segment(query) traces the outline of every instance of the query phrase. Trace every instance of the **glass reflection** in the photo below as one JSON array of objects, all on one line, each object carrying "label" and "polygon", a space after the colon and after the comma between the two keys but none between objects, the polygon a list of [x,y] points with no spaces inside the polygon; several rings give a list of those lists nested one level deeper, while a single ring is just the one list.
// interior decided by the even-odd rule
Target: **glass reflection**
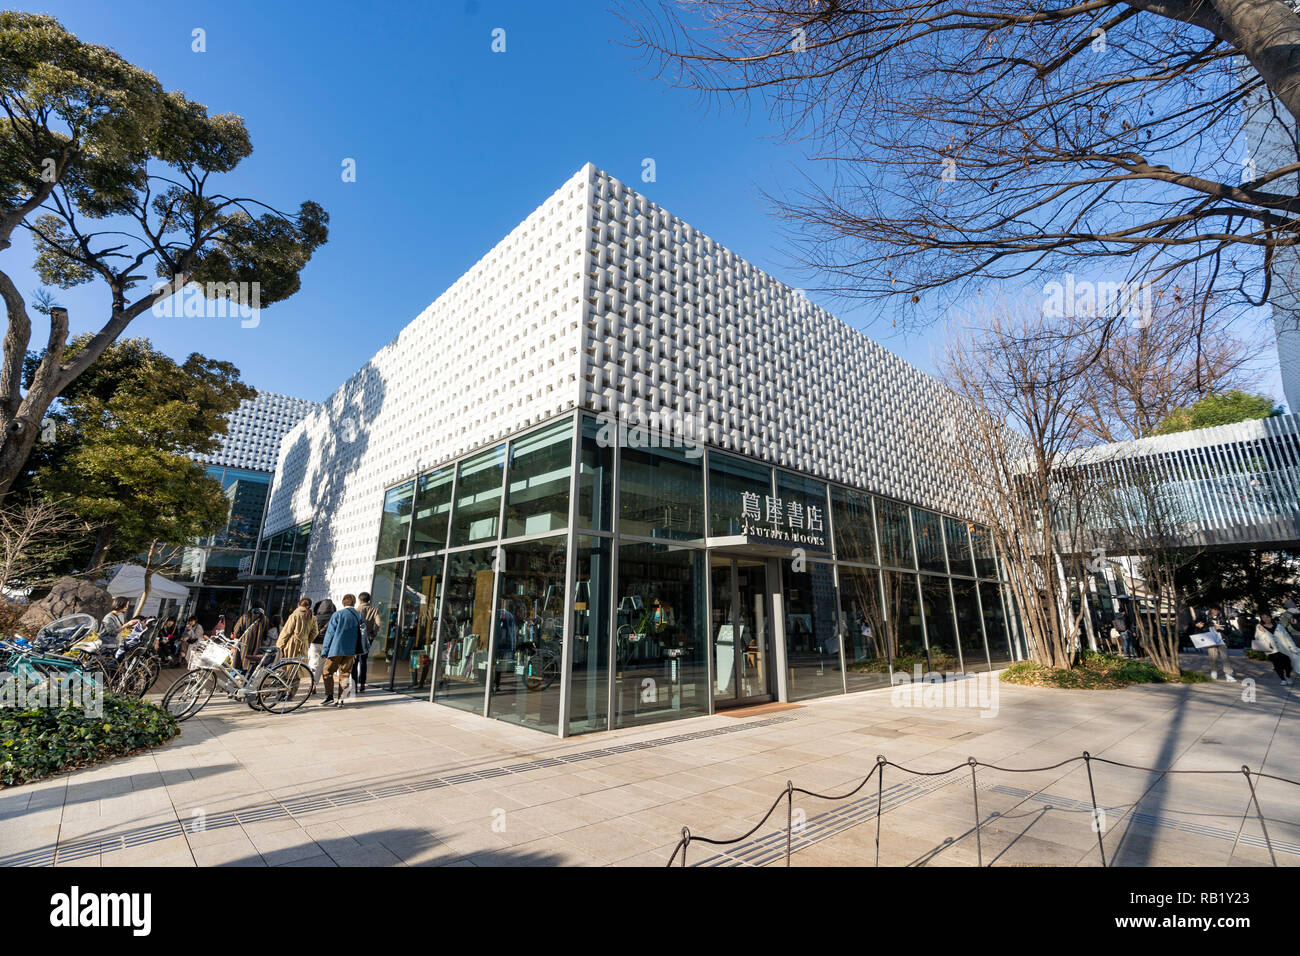
[{"label": "glass reflection", "polygon": [[711,451],[709,458],[709,477],[710,535],[729,536],[742,534],[743,494],[757,495],[759,503],[772,494],[771,469],[745,460]]},{"label": "glass reflection", "polygon": [[400,621],[394,616],[392,624],[397,631],[394,676],[394,688],[399,692],[423,697],[428,696],[433,665],[442,558],[434,556],[409,560],[404,581]]},{"label": "glass reflection", "polygon": [[449,466],[420,477],[417,488],[414,524],[412,535],[411,553],[416,554],[445,548],[451,507],[451,497],[454,478],[454,467]]},{"label": "glass reflection", "polygon": [[943,525],[939,515],[927,510],[912,508],[913,527],[918,563],[921,570],[945,575],[948,571],[945,554]]},{"label": "glass reflection", "polygon": [[930,670],[924,639],[916,575],[885,570],[882,574],[886,633],[894,673],[903,672],[913,676],[918,665],[924,673]]},{"label": "glass reflection", "polygon": [[1012,658],[1005,615],[1003,610],[999,585],[991,582],[980,582],[979,591],[990,662],[995,666],[1009,662]]},{"label": "glass reflection", "polygon": [[685,452],[671,449],[624,448],[620,465],[620,529],[622,533],[669,539],[701,539],[704,530],[703,471],[700,458],[688,458]]},{"label": "glass reflection", "polygon": [[[376,556],[376,560],[384,560],[403,556],[406,552],[408,531],[411,517],[414,489],[414,481],[410,481],[389,490],[385,495]],[[276,569],[282,573],[287,573],[292,555],[287,553],[283,557],[283,566]]]},{"label": "glass reflection", "polygon": [[957,650],[957,634],[947,579],[923,575],[921,579],[923,609],[925,617],[926,633],[932,670],[945,674],[961,672],[961,664]]},{"label": "glass reflection", "polygon": [[836,556],[839,560],[874,564],[878,563],[873,520],[872,499],[869,494],[832,485],[830,493],[835,539]]},{"label": "glass reflection", "polygon": [[[365,687],[388,687],[392,647],[396,633],[395,623],[400,595],[399,585],[405,565],[405,561],[376,566],[370,589],[372,606],[376,609],[381,628],[372,641],[369,653],[364,661]],[[360,681],[362,662],[359,658],[354,665],[354,674]]]},{"label": "glass reflection", "polygon": [[440,614],[442,639],[436,667],[435,701],[475,713],[482,713],[484,705],[484,692],[488,671],[488,651],[494,595],[493,549],[484,548],[470,551],[454,552],[447,556],[445,594]]},{"label": "glass reflection", "polygon": [[564,530],[568,525],[572,422],[567,419],[511,442],[506,511],[506,537],[512,537]]},{"label": "glass reflection", "polygon": [[577,541],[575,594],[573,604],[573,629],[574,645],[570,697],[570,733],[576,734],[605,729],[608,725],[610,605],[610,583],[612,544],[608,539],[580,535]]},{"label": "glass reflection", "polygon": [[613,496],[614,446],[602,437],[601,424],[595,419],[584,417],[582,443],[579,466],[577,514],[580,526],[609,532],[613,527],[612,502]]},{"label": "glass reflection", "polygon": [[961,647],[961,653],[964,670],[968,673],[987,671],[989,667],[985,645],[979,605],[976,593],[976,584],[973,580],[952,579],[951,583],[956,611],[956,625]]},{"label": "glass reflection", "polygon": [[620,727],[705,713],[708,708],[705,601],[708,576],[704,550],[652,544],[627,543],[620,546],[616,614],[614,727]]},{"label": "glass reflection", "polygon": [[943,524],[949,562],[949,572],[954,575],[974,575],[973,557],[968,534],[968,523],[949,517],[944,517]]},{"label": "glass reflection", "polygon": [[489,700],[489,716],[557,733],[559,720],[565,603],[566,538],[560,537],[518,543],[505,547],[499,607],[497,613],[491,693]]},{"label": "glass reflection", "polygon": [[452,546],[474,543],[497,538],[501,489],[505,460],[505,446],[499,446],[463,462],[460,466],[450,540]]},{"label": "glass reflection", "polygon": [[846,685],[849,692],[859,691],[890,684],[886,626],[883,620],[879,572],[871,569],[839,567],[840,634],[844,649]]},{"label": "glass reflection", "polygon": [[787,665],[789,673],[789,699],[793,701],[843,692],[843,679],[841,674],[838,633],[838,611],[831,565],[810,561],[803,572],[794,572],[792,561],[783,561],[783,583],[785,588]]},{"label": "glass reflection", "polygon": [[877,498],[875,502],[877,523],[881,553],[881,563],[884,565],[909,568],[915,568],[915,560],[909,523],[907,506],[891,500]]}]

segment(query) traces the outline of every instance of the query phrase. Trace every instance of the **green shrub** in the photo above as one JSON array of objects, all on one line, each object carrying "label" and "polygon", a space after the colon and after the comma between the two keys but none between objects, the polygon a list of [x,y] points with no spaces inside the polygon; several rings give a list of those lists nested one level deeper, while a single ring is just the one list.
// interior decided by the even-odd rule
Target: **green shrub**
[{"label": "green shrub", "polygon": [[1173,677],[1146,661],[1134,660],[1108,653],[1085,651],[1077,667],[1053,669],[1033,661],[1022,661],[1008,667],[1000,677],[1005,682],[1030,686],[1070,689],[1117,689],[1140,683],[1166,683],[1170,682],[1193,683],[1208,681],[1208,676],[1194,672],[1181,671],[1179,677]]},{"label": "green shrub", "polygon": [[106,694],[102,716],[95,717],[76,707],[19,710],[11,708],[0,709],[0,785],[11,786],[29,782],[54,774],[98,763],[158,745],[179,734],[179,726],[172,716],[157,706],[132,698]]},{"label": "green shrub", "polygon": [[1268,656],[1262,651],[1251,649],[1246,649],[1244,653],[1247,658],[1256,661],[1268,661]]}]

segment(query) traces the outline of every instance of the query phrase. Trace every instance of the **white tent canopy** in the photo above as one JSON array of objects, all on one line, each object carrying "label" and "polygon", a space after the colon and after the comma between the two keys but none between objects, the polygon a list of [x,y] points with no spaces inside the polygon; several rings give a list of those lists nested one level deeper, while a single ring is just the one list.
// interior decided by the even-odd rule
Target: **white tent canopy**
[{"label": "white tent canopy", "polygon": [[[145,568],[131,564],[123,564],[111,578],[107,585],[108,592],[115,597],[138,598],[144,591]],[[159,573],[155,572],[150,576],[149,587],[150,598],[169,599],[184,601],[189,593],[186,587],[173,581]]]}]

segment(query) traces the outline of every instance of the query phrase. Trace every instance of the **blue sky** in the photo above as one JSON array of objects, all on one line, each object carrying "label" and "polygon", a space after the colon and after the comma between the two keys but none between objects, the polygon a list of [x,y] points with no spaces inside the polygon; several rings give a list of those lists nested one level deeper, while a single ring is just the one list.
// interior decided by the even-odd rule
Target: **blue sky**
[{"label": "blue sky", "polygon": [[[53,14],[84,40],[109,46],[215,112],[234,112],[245,117],[255,150],[224,186],[291,210],[304,198],[319,201],[331,215],[330,238],[303,273],[303,288],[293,298],[263,310],[258,328],[242,329],[238,319],[139,318],[130,329],[179,359],[193,351],[233,361],[256,388],[322,400],[585,162],[593,162],[775,276],[797,286],[812,284],[799,274],[759,193],[796,185],[801,171],[813,169],[801,147],[782,144],[760,108],[746,112],[705,110],[693,95],[653,79],[623,40],[627,27],[599,0],[438,0],[358,3],[227,0],[169,4],[131,0],[63,0],[22,9]],[[932,345],[925,333],[906,338],[874,320],[872,307],[848,308],[810,296],[922,368],[932,368]],[[78,331],[99,327],[106,312],[101,286],[56,293]],[[35,291],[30,245],[20,238],[1,260]],[[656,182],[641,183],[641,162],[648,156],[656,162]],[[492,30],[506,30],[506,53],[492,53]],[[357,182],[343,182],[341,163],[355,158]],[[194,29],[205,30],[206,53],[191,50]],[[1281,397],[1272,371],[1263,386]]]}]

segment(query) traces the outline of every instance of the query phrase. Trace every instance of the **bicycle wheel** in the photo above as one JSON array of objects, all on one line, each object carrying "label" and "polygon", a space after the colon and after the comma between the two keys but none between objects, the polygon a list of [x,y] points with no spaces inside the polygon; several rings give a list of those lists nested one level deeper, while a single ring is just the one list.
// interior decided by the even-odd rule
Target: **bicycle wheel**
[{"label": "bicycle wheel", "polygon": [[161,704],[164,709],[179,721],[187,719],[199,711],[213,695],[216,685],[212,672],[205,670],[197,670],[188,672],[171,685],[162,698]]},{"label": "bicycle wheel", "polygon": [[292,695],[288,680],[274,670],[269,670],[260,679],[256,689],[249,694],[248,700],[250,707],[274,713],[284,713],[282,707],[290,700]]},{"label": "bicycle wheel", "polygon": [[129,659],[120,670],[117,676],[115,689],[120,695],[142,698],[153,681],[147,662],[137,656]]},{"label": "bicycle wheel", "polygon": [[284,682],[284,694],[275,700],[264,699],[261,703],[264,709],[279,714],[292,712],[302,706],[316,692],[314,676],[310,668],[299,660],[283,660],[268,672],[268,676],[274,675]]},{"label": "bicycle wheel", "polygon": [[111,681],[107,670],[102,659],[97,654],[81,658],[81,662],[84,678],[95,681],[104,691],[111,689]]}]

